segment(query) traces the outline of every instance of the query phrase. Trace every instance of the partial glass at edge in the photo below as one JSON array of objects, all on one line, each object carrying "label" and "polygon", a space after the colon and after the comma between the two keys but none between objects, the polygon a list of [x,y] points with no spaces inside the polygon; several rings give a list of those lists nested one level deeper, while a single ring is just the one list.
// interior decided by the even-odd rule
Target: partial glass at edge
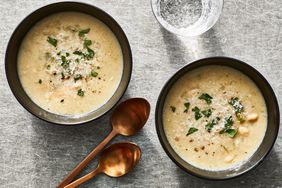
[{"label": "partial glass at edge", "polygon": [[214,26],[218,19],[221,13],[223,5],[223,0],[151,0],[152,9],[155,16],[159,23],[167,30],[178,35],[185,36],[197,36],[202,34],[207,31]]}]

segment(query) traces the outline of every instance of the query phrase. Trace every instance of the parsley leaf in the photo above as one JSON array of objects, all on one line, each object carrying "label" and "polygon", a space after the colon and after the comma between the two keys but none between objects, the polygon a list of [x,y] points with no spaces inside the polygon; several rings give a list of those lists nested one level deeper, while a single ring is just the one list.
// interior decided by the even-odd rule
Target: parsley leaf
[{"label": "parsley leaf", "polygon": [[239,100],[239,98],[237,97],[233,97],[227,102],[232,106],[233,106],[235,113],[237,118],[241,123],[245,121],[245,117],[243,113],[244,111],[244,107]]},{"label": "parsley leaf", "polygon": [[234,122],[233,121],[232,116],[227,117],[229,118],[225,118],[225,122],[224,127],[219,133],[222,134],[226,132],[226,131],[232,127]]},{"label": "parsley leaf", "polygon": [[47,42],[48,42],[55,47],[57,47],[57,39],[53,38],[49,36],[48,35]]},{"label": "parsley leaf", "polygon": [[69,66],[69,62],[66,58],[65,56],[61,56],[61,62],[62,60],[61,66],[65,69],[67,69]]},{"label": "parsley leaf", "polygon": [[200,110],[197,106],[193,108],[192,111],[196,114],[194,115],[196,120],[200,119],[202,116],[200,112]]},{"label": "parsley leaf", "polygon": [[82,75],[80,74],[78,74],[74,76],[74,80],[76,81],[80,79],[82,79]]},{"label": "parsley leaf", "polygon": [[211,131],[214,126],[214,124],[213,123],[209,123],[205,125],[205,129],[209,132],[211,132]]},{"label": "parsley leaf", "polygon": [[84,97],[84,91],[81,89],[79,89],[77,93],[77,95],[82,97],[83,95]]},{"label": "parsley leaf", "polygon": [[233,138],[237,133],[237,130],[233,129],[228,129],[227,131],[226,129],[226,133],[230,136],[229,137]]},{"label": "parsley leaf", "polygon": [[209,123],[205,125],[205,129],[209,132],[211,132],[211,131],[215,124],[216,125],[217,125],[219,120],[221,119],[218,117],[217,117],[214,119]]},{"label": "parsley leaf", "polygon": [[176,111],[176,107],[172,106],[170,106],[170,107],[173,113],[174,112]]},{"label": "parsley leaf", "polygon": [[85,53],[84,56],[87,60],[89,60],[93,58],[95,53],[94,52],[93,50],[88,47],[87,48],[87,52],[89,53]]},{"label": "parsley leaf", "polygon": [[210,117],[211,113],[212,115],[212,110],[210,109],[206,109],[208,110],[204,110],[200,112],[206,117]]},{"label": "parsley leaf", "polygon": [[90,46],[92,43],[92,41],[90,40],[85,39],[84,42],[83,46],[86,48]]},{"label": "parsley leaf", "polygon": [[188,136],[198,131],[198,129],[196,128],[192,127],[187,131],[189,132],[185,135]]},{"label": "parsley leaf", "polygon": [[187,103],[184,103],[185,108],[184,113],[187,113],[189,109],[190,105],[190,102],[185,102]]},{"label": "parsley leaf", "polygon": [[207,104],[211,104],[212,102],[211,98],[212,99],[213,99],[209,94],[205,93],[204,93],[198,98],[204,100],[205,100]]},{"label": "parsley leaf", "polygon": [[232,105],[236,113],[240,113],[244,111],[244,107],[243,106],[239,100],[239,98],[237,97],[233,97],[227,102],[231,105]]},{"label": "parsley leaf", "polygon": [[80,51],[74,51],[73,54],[78,55],[82,55],[84,54]]},{"label": "parsley leaf", "polygon": [[61,79],[64,79],[65,77],[64,73],[62,71],[61,73]]},{"label": "parsley leaf", "polygon": [[91,76],[96,77],[98,76],[98,73],[94,70],[91,71]]},{"label": "parsley leaf", "polygon": [[91,28],[86,28],[88,29],[80,30],[78,34],[80,37],[84,37],[85,35],[85,34],[89,33],[90,29]]},{"label": "parsley leaf", "polygon": [[95,54],[93,50],[87,46],[86,45],[87,53],[82,53],[84,52],[78,51],[78,50],[73,52],[73,54],[81,56],[85,57],[83,58],[89,60],[93,58]]}]

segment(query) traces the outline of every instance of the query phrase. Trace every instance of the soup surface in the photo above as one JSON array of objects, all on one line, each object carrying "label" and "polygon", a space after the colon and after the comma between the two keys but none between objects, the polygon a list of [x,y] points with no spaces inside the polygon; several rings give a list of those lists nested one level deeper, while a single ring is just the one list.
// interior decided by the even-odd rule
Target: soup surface
[{"label": "soup surface", "polygon": [[249,159],[261,143],[265,134],[267,126],[267,111],[264,99],[254,82],[242,73],[232,68],[224,66],[207,66],[193,70],[179,79],[171,89],[166,99],[164,107],[163,120],[165,133],[169,142],[172,147],[180,157],[189,163],[199,168],[216,171],[237,167],[243,162]]},{"label": "soup surface", "polygon": [[107,102],[115,92],[121,79],[123,67],[123,59],[120,46],[115,36],[109,28],[103,23],[97,19],[85,14],[73,12],[64,12],[51,15],[38,23],[29,31],[22,43],[18,56],[18,73],[23,87],[31,99],[38,105],[44,109],[57,114],[66,115],[76,115],[86,113],[97,109]]}]

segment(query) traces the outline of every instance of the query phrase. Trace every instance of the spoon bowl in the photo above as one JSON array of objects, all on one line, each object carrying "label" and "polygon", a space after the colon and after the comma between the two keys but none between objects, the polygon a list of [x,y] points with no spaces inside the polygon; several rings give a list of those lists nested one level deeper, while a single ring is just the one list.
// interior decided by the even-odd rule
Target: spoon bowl
[{"label": "spoon bowl", "polygon": [[125,136],[130,136],[136,134],[145,124],[149,116],[150,110],[150,105],[147,100],[146,100],[142,98],[132,98],[121,103],[114,111],[111,118],[112,125],[114,130],[118,133]]},{"label": "spoon bowl", "polygon": [[99,164],[100,162],[100,167],[106,175],[113,177],[119,177],[126,174],[134,168],[140,159],[141,155],[141,151],[139,147],[135,144],[126,142],[123,143],[113,144],[105,150],[104,151],[101,156],[100,159]]},{"label": "spoon bowl", "polygon": [[101,155],[99,160],[99,164],[97,168],[93,171],[82,177],[78,179],[66,186],[64,187],[67,188],[74,188],[92,178],[96,175],[100,173],[103,173],[111,177],[118,177],[122,176],[126,174],[134,168],[138,163],[140,159],[141,155],[141,150],[136,144],[128,142],[125,142],[121,143],[117,143],[112,145],[104,150]]}]

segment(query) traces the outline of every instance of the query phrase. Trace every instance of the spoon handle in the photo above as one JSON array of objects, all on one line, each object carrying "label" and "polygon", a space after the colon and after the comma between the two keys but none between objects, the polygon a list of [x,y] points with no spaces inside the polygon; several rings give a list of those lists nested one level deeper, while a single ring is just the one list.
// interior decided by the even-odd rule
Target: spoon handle
[{"label": "spoon handle", "polygon": [[63,188],[74,188],[83,183],[94,177],[96,175],[101,172],[99,168],[99,167],[97,168],[93,171],[82,177],[78,179],[66,186]]},{"label": "spoon handle", "polygon": [[117,134],[115,130],[113,129],[107,137],[91,152],[82,162],[77,165],[67,177],[59,184],[57,188],[63,188],[71,182],[82,170],[96,155],[100,152],[111,139]]}]

